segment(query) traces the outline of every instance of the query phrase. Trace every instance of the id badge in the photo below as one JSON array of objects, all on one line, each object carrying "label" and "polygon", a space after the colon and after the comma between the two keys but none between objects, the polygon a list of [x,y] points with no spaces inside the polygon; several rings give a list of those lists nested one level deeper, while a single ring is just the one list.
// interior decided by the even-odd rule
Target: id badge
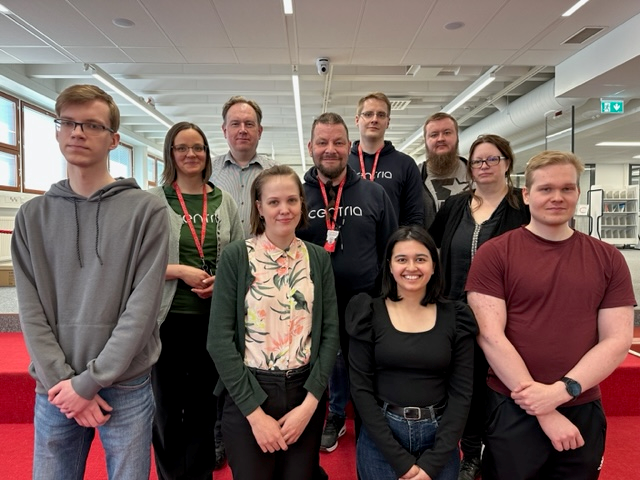
[{"label": "id badge", "polygon": [[331,242],[325,242],[324,247],[324,248],[327,252],[332,253],[335,251],[335,247],[336,243],[335,242],[329,243]]},{"label": "id badge", "polygon": [[334,229],[328,229],[327,232],[326,242],[334,244],[339,235],[339,231]]}]

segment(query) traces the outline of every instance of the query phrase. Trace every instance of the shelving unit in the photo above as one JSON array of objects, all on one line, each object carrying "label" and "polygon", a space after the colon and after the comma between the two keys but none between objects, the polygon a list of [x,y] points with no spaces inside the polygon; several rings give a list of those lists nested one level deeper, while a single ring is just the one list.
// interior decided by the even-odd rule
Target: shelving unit
[{"label": "shelving unit", "polygon": [[602,207],[601,216],[599,219],[599,230],[600,238],[604,241],[619,246],[638,246],[638,208],[639,190],[638,185],[632,185],[618,189],[604,189],[602,197]]}]

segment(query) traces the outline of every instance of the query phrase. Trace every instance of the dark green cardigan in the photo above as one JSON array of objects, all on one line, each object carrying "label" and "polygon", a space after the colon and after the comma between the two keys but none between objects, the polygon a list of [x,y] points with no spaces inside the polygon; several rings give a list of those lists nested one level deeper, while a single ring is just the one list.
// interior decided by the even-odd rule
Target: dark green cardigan
[{"label": "dark green cardigan", "polygon": [[[242,413],[246,416],[250,414],[266,400],[267,396],[252,373],[248,369],[244,363],[245,341],[245,297],[255,277],[250,273],[246,243],[242,240],[230,243],[223,251],[217,269],[213,293],[207,343],[207,348],[216,365],[220,378],[214,393],[218,396],[226,389]],[[314,285],[314,298],[312,316],[310,374],[303,387],[318,399],[322,397],[335,361],[339,343],[338,316],[333,272],[329,255],[319,246],[304,241],[309,253],[311,277]]]}]

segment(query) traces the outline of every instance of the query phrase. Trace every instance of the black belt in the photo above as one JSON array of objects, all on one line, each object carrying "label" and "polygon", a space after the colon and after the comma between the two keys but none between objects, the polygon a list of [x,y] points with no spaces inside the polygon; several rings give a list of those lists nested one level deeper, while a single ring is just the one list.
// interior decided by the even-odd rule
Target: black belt
[{"label": "black belt", "polygon": [[256,377],[260,376],[264,378],[293,378],[306,373],[309,373],[310,369],[310,365],[308,364],[298,368],[294,369],[282,370],[266,370],[258,369],[250,367],[248,368]]},{"label": "black belt", "polygon": [[447,401],[445,400],[437,404],[425,407],[415,407],[411,406],[407,407],[403,407],[389,404],[378,399],[378,404],[386,411],[402,417],[408,420],[418,420],[427,419],[432,421],[443,414],[447,405]]}]

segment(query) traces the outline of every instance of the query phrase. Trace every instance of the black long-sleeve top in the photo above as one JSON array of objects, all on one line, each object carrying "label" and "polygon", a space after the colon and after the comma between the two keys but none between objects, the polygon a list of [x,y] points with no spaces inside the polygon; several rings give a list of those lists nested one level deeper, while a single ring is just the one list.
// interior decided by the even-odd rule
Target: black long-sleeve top
[{"label": "black long-sleeve top", "polygon": [[[373,299],[364,293],[353,298],[346,309],[346,327],[350,337],[349,355],[351,394],[364,426],[387,461],[400,477],[416,464],[434,479],[449,460],[461,437],[466,421],[471,400],[473,379],[473,342],[478,329],[472,311],[462,302],[449,302],[437,303],[436,324],[431,330],[418,333],[400,332],[393,327],[383,298]],[[417,458],[409,452],[395,439],[379,406],[379,401],[401,406],[426,406],[438,403],[447,400],[447,405],[439,423],[433,448],[426,450]]]},{"label": "black long-sleeve top", "polygon": [[[465,210],[472,197],[472,192],[468,191],[449,197],[438,211],[429,231],[440,251],[441,266],[445,281],[445,296],[449,296],[452,283],[452,271],[451,246],[454,235],[463,218]],[[530,222],[530,216],[529,207],[524,204],[521,189],[515,187],[513,191],[516,197],[519,207],[515,208],[509,204],[506,197],[502,200],[503,205],[497,207],[503,212],[493,225],[494,227],[488,237],[493,238]]]}]

